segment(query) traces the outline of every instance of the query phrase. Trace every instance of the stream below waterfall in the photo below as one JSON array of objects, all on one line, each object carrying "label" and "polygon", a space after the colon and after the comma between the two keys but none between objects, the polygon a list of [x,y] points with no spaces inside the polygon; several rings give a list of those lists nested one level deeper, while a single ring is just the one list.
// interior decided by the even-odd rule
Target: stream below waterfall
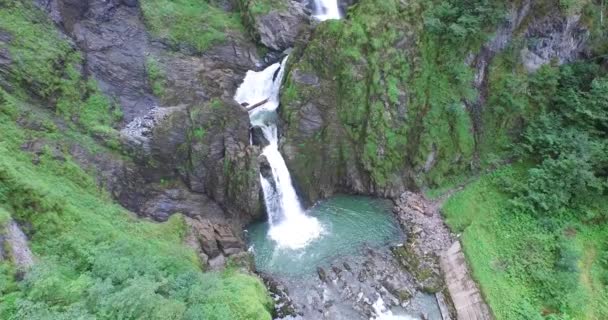
[{"label": "stream below waterfall", "polygon": [[403,236],[399,226],[394,220],[390,211],[392,205],[389,201],[365,197],[347,196],[337,196],[319,203],[308,210],[308,215],[317,218],[323,229],[323,234],[304,248],[294,250],[282,248],[267,235],[271,224],[267,222],[254,224],[248,230],[250,250],[254,252],[257,270],[271,274],[295,277],[315,273],[318,267],[328,267],[337,258],[349,255],[355,255],[364,248],[379,248],[391,245],[397,245],[403,242]]}]

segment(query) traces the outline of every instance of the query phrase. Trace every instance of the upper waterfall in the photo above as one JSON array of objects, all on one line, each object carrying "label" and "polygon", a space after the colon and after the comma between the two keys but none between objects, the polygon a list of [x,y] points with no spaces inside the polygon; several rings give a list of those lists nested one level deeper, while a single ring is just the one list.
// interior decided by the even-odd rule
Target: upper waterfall
[{"label": "upper waterfall", "polygon": [[315,6],[314,11],[314,17],[319,20],[323,21],[331,19],[341,19],[342,17],[339,7],[339,0],[315,0],[314,3]]},{"label": "upper waterfall", "polygon": [[279,95],[287,57],[280,63],[276,63],[259,72],[249,71],[246,76],[243,83],[238,89],[234,98],[238,103],[252,105],[262,103],[250,111],[250,122],[253,127],[259,127],[268,144],[263,150],[262,154],[265,158],[270,169],[270,173],[265,176],[260,174],[265,203],[271,228],[269,232],[270,237],[278,243],[279,247],[298,249],[304,247],[321,234],[322,229],[317,219],[307,216],[302,208],[292,182],[290,174],[285,162],[279,151],[279,142],[276,111],[279,105]]}]

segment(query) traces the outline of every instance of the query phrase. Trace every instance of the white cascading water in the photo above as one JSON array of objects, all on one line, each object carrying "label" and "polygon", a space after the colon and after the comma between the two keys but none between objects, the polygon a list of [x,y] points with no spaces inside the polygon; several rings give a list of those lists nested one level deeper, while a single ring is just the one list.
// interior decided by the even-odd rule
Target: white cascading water
[{"label": "white cascading water", "polygon": [[314,3],[315,6],[314,11],[314,17],[321,21],[332,19],[341,19],[341,15],[339,7],[338,0],[315,0]]},{"label": "white cascading water", "polygon": [[235,95],[234,99],[241,104],[245,103],[253,105],[268,99],[266,103],[250,111],[250,121],[253,127],[260,127],[264,136],[270,144],[264,148],[262,153],[266,158],[271,169],[273,182],[260,175],[270,225],[269,236],[282,248],[299,249],[304,247],[321,234],[322,228],[317,219],[306,215],[300,204],[297,194],[293,186],[289,171],[283,158],[279,151],[278,143],[277,116],[276,111],[279,105],[279,95],[287,57],[280,63],[276,63],[259,72],[249,71]]},{"label": "white cascading water", "polygon": [[376,314],[375,316],[372,316],[370,320],[418,320],[410,316],[404,315],[396,315],[388,308],[386,306],[384,302],[380,296],[372,306]]}]

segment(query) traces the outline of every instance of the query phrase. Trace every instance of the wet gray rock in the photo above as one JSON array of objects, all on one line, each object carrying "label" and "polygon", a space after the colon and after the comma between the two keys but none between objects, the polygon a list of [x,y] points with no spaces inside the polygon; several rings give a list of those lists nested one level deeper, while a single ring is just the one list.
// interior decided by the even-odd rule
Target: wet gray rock
[{"label": "wet gray rock", "polygon": [[186,216],[194,218],[201,216],[216,221],[221,221],[224,214],[222,208],[203,194],[194,193],[178,182],[174,182],[169,186],[163,186],[155,185],[147,192],[145,202],[139,211],[140,215],[152,218],[157,221],[165,221],[172,215],[176,213],[180,213]]},{"label": "wet gray rock", "polygon": [[244,242],[239,238],[235,234],[228,225],[221,224],[214,225],[215,238],[217,242],[218,246],[224,255],[229,256],[244,251],[245,247]]},{"label": "wet gray rock", "polygon": [[317,270],[317,274],[319,278],[322,282],[327,282],[327,275],[324,269],[320,267],[318,267]]},{"label": "wet gray rock", "polygon": [[301,112],[302,116],[299,120],[299,124],[300,132],[304,138],[311,138],[315,134],[321,130],[324,125],[324,122],[321,113],[317,107],[313,103],[308,103],[302,107]]},{"label": "wet gray rock", "polygon": [[259,146],[263,148],[269,145],[270,143],[266,137],[265,137],[261,128],[257,126],[256,126],[251,129],[252,143],[254,145]]},{"label": "wet gray rock", "polygon": [[[140,117],[136,117],[121,130],[121,138],[123,139],[123,143],[129,148],[131,148],[133,153],[143,153],[142,156],[152,156],[154,141],[155,138],[161,138],[154,135],[154,131],[157,126],[163,122],[169,120],[172,114],[176,113],[183,117],[186,112],[185,107],[162,108],[158,107],[154,107],[146,114]],[[185,133],[182,132],[181,134],[173,135],[179,137],[185,137]],[[171,141],[169,147],[172,145],[176,146],[176,141]],[[157,142],[156,148],[159,147]]]},{"label": "wet gray rock", "polygon": [[271,182],[274,182],[272,170],[267,158],[263,155],[262,154],[259,158],[260,170],[260,174],[266,179]]},{"label": "wet gray rock", "polygon": [[318,86],[320,81],[319,77],[315,74],[314,73],[304,72],[298,69],[294,69],[292,73],[292,77],[293,81],[297,82],[297,83],[309,86]]},{"label": "wet gray rock", "polygon": [[[334,320],[369,319],[377,315],[373,305],[380,297],[388,307],[402,305],[407,307],[412,314],[419,312],[419,306],[410,303],[414,295],[420,294],[416,287],[416,282],[407,271],[403,270],[389,250],[383,249],[370,249],[351,257],[337,258],[329,268],[318,267],[315,274],[296,279],[291,279],[266,275],[265,278],[271,278],[275,287],[279,286],[288,297],[294,313],[298,313],[295,319]],[[338,265],[349,265],[350,271],[342,270]]]},{"label": "wet gray rock", "polygon": [[410,192],[406,192],[396,199],[394,210],[402,227],[409,236],[406,244],[402,247],[395,249],[395,253],[399,259],[401,264],[417,277],[418,285],[424,291],[432,293],[440,291],[443,286],[442,273],[439,264],[439,255],[446,250],[453,242],[453,237],[443,220],[439,211],[440,203],[426,200],[422,195]]}]

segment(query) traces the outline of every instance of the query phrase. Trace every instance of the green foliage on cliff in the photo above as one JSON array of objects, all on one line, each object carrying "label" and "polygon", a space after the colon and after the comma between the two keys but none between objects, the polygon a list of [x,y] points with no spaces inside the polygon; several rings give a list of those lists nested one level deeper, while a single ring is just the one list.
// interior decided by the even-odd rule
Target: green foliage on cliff
[{"label": "green foliage on cliff", "polygon": [[227,12],[206,0],[141,0],[141,7],[145,21],[149,29],[155,36],[168,41],[173,45],[177,46],[184,44],[193,48],[198,51],[204,51],[214,45],[225,41],[229,32],[243,30],[238,13]]},{"label": "green foliage on cliff", "polygon": [[165,72],[162,68],[157,60],[151,57],[146,60],[146,71],[149,83],[152,88],[152,92],[158,97],[162,97],[165,92],[165,82],[166,76]]},{"label": "green foliage on cliff", "polygon": [[[271,302],[261,281],[256,278],[232,271],[220,273],[204,273],[196,254],[183,244],[186,225],[181,216],[175,215],[168,222],[160,224],[139,219],[111,201],[109,195],[100,190],[94,177],[83,170],[66,155],[59,158],[47,147],[35,162],[34,155],[21,151],[21,145],[28,140],[39,138],[53,140],[52,133],[21,128],[15,121],[28,122],[30,117],[51,117],[48,113],[33,114],[32,108],[1,90],[3,98],[0,107],[0,129],[3,138],[0,144],[0,201],[3,210],[9,213],[24,229],[31,241],[30,245],[37,258],[35,267],[21,280],[23,273],[15,271],[10,264],[0,263],[0,319],[270,319],[269,309]],[[71,132],[64,139],[79,133]]]},{"label": "green foliage on cliff", "polygon": [[329,21],[319,25],[296,67],[301,70],[311,70],[326,79],[336,79],[337,88],[330,98],[336,103],[341,123],[357,150],[351,150],[351,155],[356,154],[361,165],[371,176],[373,184],[381,188],[400,183],[393,181],[403,172],[414,172],[420,183],[434,185],[443,183],[446,177],[470,168],[475,149],[472,120],[462,101],[474,99],[473,70],[463,62],[470,52],[476,52],[505,14],[505,4],[501,1],[486,0],[466,1],[379,1],[362,0],[350,9],[347,21]]},{"label": "green foliage on cliff", "polygon": [[286,8],[286,2],[279,0],[239,0],[239,3],[244,12],[246,9],[250,14],[254,15],[261,15],[266,14],[273,10],[281,10]]},{"label": "green foliage on cliff", "polygon": [[[523,134],[522,141],[516,145],[517,156],[532,159],[536,165],[528,171],[528,179],[511,183],[511,191],[516,194],[515,203],[524,210],[541,215],[554,215],[568,209],[574,209],[589,216],[585,218],[596,218],[597,196],[603,194],[608,184],[608,78],[598,65],[583,62],[561,67],[551,76],[556,81],[543,81],[541,86],[531,86],[530,96],[537,97],[532,103],[535,109],[540,110],[540,114],[532,119]],[[547,72],[540,71],[541,77],[546,78]]]}]

